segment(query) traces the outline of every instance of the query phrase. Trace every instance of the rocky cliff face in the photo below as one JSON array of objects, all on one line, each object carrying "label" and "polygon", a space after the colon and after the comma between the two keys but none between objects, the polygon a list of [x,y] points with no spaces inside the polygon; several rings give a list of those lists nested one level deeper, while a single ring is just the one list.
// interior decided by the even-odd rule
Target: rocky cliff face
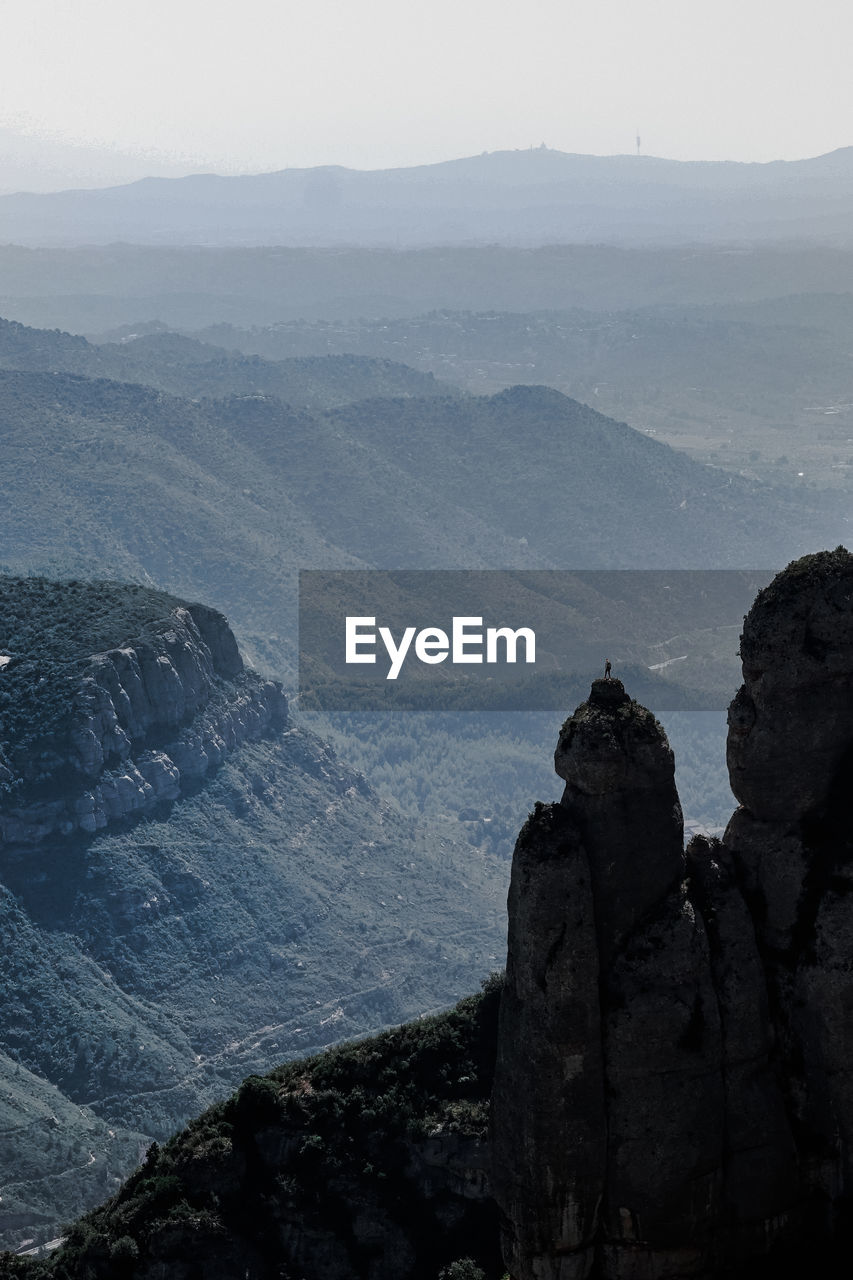
[{"label": "rocky cliff face", "polygon": [[731,706],[728,754],[733,790],[740,803],[722,843],[695,838],[684,855],[671,752],[661,727],[613,681],[595,681],[589,698],[563,726],[554,762],[567,787],[560,804],[537,808],[518,838],[510,888],[507,981],[502,1003],[493,1104],[493,1189],[502,1211],[504,1256],[513,1280],[582,1280],[589,1275],[624,1280],[716,1275],[776,1246],[831,1239],[837,1212],[851,1195],[853,988],[853,831],[848,808],[853,778],[853,557],[842,549],[796,562],[759,596],[743,627],[744,684]]},{"label": "rocky cliff face", "polygon": [[728,825],[724,840],[750,908],[768,986],[789,1115],[799,1151],[802,1182],[814,1205],[830,1205],[853,1194],[853,970],[853,817],[853,556],[841,549],[797,562],[761,593],[745,622],[741,645],[744,683],[729,711],[728,759],[732,789],[741,804]]},{"label": "rocky cliff face", "polygon": [[[233,635],[223,616],[203,605],[177,605],[156,624],[147,624],[140,639],[74,662],[70,673],[63,673],[59,695],[66,702],[59,726],[48,742],[13,763],[8,753],[0,759],[0,846],[33,846],[50,837],[99,831],[115,820],[152,813],[163,801],[171,801],[221,763],[239,743],[286,724],[287,702],[279,686],[245,670]],[[16,675],[12,665],[4,681]]]}]

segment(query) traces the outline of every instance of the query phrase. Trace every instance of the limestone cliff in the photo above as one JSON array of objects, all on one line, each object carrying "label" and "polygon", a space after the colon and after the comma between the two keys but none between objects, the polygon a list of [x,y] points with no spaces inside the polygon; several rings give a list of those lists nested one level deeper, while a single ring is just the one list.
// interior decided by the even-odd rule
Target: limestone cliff
[{"label": "limestone cliff", "polygon": [[[5,751],[0,743],[0,847],[37,845],[46,838],[100,830],[114,820],[150,814],[160,803],[174,800],[228,756],[238,743],[285,725],[288,707],[280,686],[245,670],[226,618],[210,608],[163,598],[168,603],[159,617],[140,619],[140,634],[114,648],[62,660],[13,655],[0,673],[0,689],[18,716]],[[50,731],[39,736],[38,725],[28,737],[20,732],[21,706],[40,693],[51,714]],[[74,607],[80,612],[80,584],[75,584]],[[40,706],[30,717],[38,721]]]},{"label": "limestone cliff", "polygon": [[797,561],[760,594],[743,627],[744,684],[731,706],[728,754],[733,790],[741,803],[721,843],[695,838],[684,857],[671,751],[661,727],[613,681],[600,681],[562,729],[554,761],[566,785],[560,804],[537,808],[517,840],[510,887],[507,980],[501,1008],[492,1120],[494,1192],[502,1212],[504,1257],[513,1280],[632,1280],[717,1275],[775,1247],[831,1241],[838,1213],[853,1191],[853,1070],[848,1055],[853,1032],[853,834],[848,807],[853,775],[853,557],[842,549]]}]

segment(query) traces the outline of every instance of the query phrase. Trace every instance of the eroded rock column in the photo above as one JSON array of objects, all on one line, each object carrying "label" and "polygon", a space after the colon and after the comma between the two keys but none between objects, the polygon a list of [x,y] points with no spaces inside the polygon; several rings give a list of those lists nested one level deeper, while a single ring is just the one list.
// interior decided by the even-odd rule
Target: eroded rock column
[{"label": "eroded rock column", "polygon": [[718,1008],[710,978],[709,947],[703,923],[686,896],[681,812],[673,780],[673,756],[662,729],[650,713],[629,699],[619,681],[595,681],[590,697],[563,726],[554,762],[567,787],[559,805],[537,810],[522,832],[515,853],[510,894],[507,987],[502,1009],[494,1109],[496,1195],[506,1218],[506,1260],[514,1280],[546,1280],[579,1276],[638,1277],[702,1274],[722,1200],[722,1083]]}]

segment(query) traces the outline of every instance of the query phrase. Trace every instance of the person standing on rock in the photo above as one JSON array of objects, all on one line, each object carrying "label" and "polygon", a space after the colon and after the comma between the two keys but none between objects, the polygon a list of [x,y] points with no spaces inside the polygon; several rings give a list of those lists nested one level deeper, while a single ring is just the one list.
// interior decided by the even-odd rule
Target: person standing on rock
[{"label": "person standing on rock", "polygon": [[607,680],[611,679],[611,663],[609,659],[606,659],[605,666],[604,679]]}]

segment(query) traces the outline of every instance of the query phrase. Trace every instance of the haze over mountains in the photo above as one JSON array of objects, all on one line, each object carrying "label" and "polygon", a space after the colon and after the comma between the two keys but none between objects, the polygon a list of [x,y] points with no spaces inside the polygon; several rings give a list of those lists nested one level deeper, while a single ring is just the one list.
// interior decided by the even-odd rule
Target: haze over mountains
[{"label": "haze over mountains", "polygon": [[539,245],[557,243],[672,244],[751,240],[772,243],[801,239],[850,247],[853,209],[853,147],[809,159],[761,164],[674,161],[647,156],[587,156],[551,151],[544,147],[525,151],[504,151],[412,168],[366,171],[330,166],[234,177],[200,174],[178,179],[151,178],[103,190],[34,194],[19,193],[0,197],[0,239],[27,245],[95,245],[120,241],[156,245],[355,245],[408,247],[443,244],[490,244]]},{"label": "haze over mountains", "polygon": [[783,296],[770,302],[696,306],[660,305],[646,308],[526,312],[442,310],[410,317],[313,322],[291,321],[269,326],[216,325],[197,336],[270,359],[345,352],[394,357],[480,395],[516,384],[546,384],[687,452],[697,459],[779,481],[850,485],[853,447],[853,294]]},{"label": "haze over mountains", "polygon": [[0,315],[28,324],[94,334],[129,324],[129,333],[154,320],[178,329],[202,329],[213,324],[268,325],[299,319],[326,321],[412,317],[434,310],[473,311],[620,310],[652,306],[757,303],[791,295],[853,293],[853,252],[801,244],[778,248],[753,245],[631,250],[597,245],[559,245],[530,250],[506,247],[450,247],[417,250],[257,248],[253,249],[165,248],[125,245],[70,249],[0,246]]},{"label": "haze over mountains", "polygon": [[[257,360],[158,330],[130,342],[95,345],[77,337],[5,324],[0,333],[0,417],[4,430],[2,563],[12,571],[130,578],[208,602],[228,613],[249,661],[282,678],[294,677],[297,568],[396,567],[447,568],[718,567],[771,568],[812,545],[834,545],[848,536],[849,505],[842,492],[823,494],[783,472],[767,482],[703,465],[546,387],[516,387],[491,397],[469,396],[394,362],[357,356]],[[379,726],[348,721],[336,731],[342,753],[382,780],[383,790],[412,811],[444,815],[469,807],[492,823],[471,827],[469,837],[498,843],[508,830],[503,807],[535,797],[547,721],[490,723],[488,751],[476,718],[458,726],[420,720],[417,736],[404,718],[390,717]],[[729,805],[721,754],[712,770],[708,746],[690,725],[677,734],[689,813],[713,824]],[[219,398],[198,398],[207,369]],[[194,399],[164,393],[182,386]]]},{"label": "haze over mountains", "polygon": [[[0,326],[0,408],[5,422],[2,533],[3,559],[8,566],[131,576],[208,600],[232,617],[250,654],[282,674],[292,664],[295,569],[310,567],[774,567],[816,542],[840,542],[848,530],[844,495],[825,496],[781,482],[772,486],[701,464],[549,388],[515,387],[488,398],[446,392],[428,376],[381,359],[332,357],[274,362],[224,353],[172,334],[99,348],[78,337]],[[207,375],[214,396],[198,399]],[[288,386],[292,404],[273,395]],[[184,397],[164,393],[179,386]]]},{"label": "haze over mountains", "polygon": [[113,184],[133,182],[152,175],[168,177],[183,176],[196,166],[149,153],[133,154],[95,145],[75,144],[43,136],[0,127],[0,194],[10,194],[20,192],[53,192],[58,190],[99,188]]},{"label": "haze over mountains", "polygon": [[[779,567],[801,553],[850,540],[853,415],[853,149],[782,165],[683,164],[642,157],[573,157],[541,148],[382,173],[320,168],[240,178],[149,179],[126,187],[0,198],[0,260],[0,485],[0,572],[74,579],[85,596],[91,579],[123,578],[225,611],[249,664],[293,684],[299,568]],[[512,838],[533,800],[549,797],[553,715],[311,715],[294,706],[284,730],[243,743],[208,773],[152,809],[109,777],[88,807],[27,848],[0,846],[4,933],[0,1135],[11,1177],[0,1183],[0,1229],[17,1243],[108,1192],[146,1144],[239,1080],[292,1054],[432,1008],[473,987],[493,961]],[[0,699],[0,763],[28,758],[36,805],[65,803],[53,760],[57,703],[44,662],[13,629],[4,636],[0,681],[30,675],[32,702]],[[667,717],[686,814],[714,828],[731,811],[720,721]],[[729,671],[742,609],[701,647],[683,615],[659,638],[660,618],[638,613],[661,680]],[[71,610],[61,602],[36,625],[60,641]],[[94,647],[127,648],[140,629],[121,623]],[[142,773],[165,742],[138,738],[133,765]],[[103,830],[91,826],[99,806],[116,810]]]}]

